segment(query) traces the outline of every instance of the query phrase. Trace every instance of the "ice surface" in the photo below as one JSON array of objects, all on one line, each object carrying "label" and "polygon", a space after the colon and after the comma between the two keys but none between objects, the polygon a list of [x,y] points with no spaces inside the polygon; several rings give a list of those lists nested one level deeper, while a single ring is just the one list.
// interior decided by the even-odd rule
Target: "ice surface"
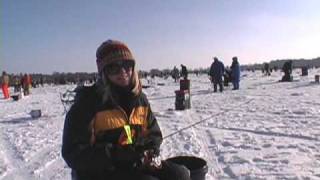
[{"label": "ice surface", "polygon": [[[206,121],[165,139],[161,147],[162,159],[180,155],[189,155],[201,157],[207,160],[210,169],[206,180],[220,179],[320,179],[320,85],[312,82],[315,74],[320,74],[320,69],[311,69],[307,77],[300,76],[297,69],[294,74],[294,82],[278,82],[281,77],[281,72],[275,72],[270,76],[263,76],[260,71],[252,72],[242,72],[242,76],[239,91],[232,91],[231,86],[227,87],[223,93],[213,93],[211,85],[206,75],[197,76],[191,75],[191,94],[192,108],[184,111],[174,111],[174,91],[179,89],[179,84],[174,82],[172,78],[166,79],[155,78],[144,91],[147,95],[165,137],[166,136],[192,124],[202,120]],[[0,179],[59,179],[63,180],[70,179],[70,170],[64,162],[60,155],[63,124],[65,114],[60,99],[60,94],[75,87],[68,84],[68,86],[48,86],[32,89],[32,94],[18,101],[0,99]],[[41,109],[43,115],[37,119],[32,119],[29,112],[34,109]]]}]

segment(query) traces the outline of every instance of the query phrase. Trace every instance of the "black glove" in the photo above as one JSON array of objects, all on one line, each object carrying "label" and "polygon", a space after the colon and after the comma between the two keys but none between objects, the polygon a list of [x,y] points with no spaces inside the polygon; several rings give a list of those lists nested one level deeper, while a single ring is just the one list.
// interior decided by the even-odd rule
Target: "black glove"
[{"label": "black glove", "polygon": [[131,169],[136,167],[139,166],[142,156],[143,158],[143,153],[141,153],[135,150],[135,148],[131,145],[127,145],[123,146],[119,145],[117,145],[113,147],[111,151],[111,155],[115,166],[120,169]]},{"label": "black glove", "polygon": [[142,153],[140,154],[142,154],[147,150],[153,150],[153,152],[155,155],[159,155],[159,149],[157,148],[155,148],[155,146],[154,142],[150,139],[143,137],[139,137],[135,140],[134,147],[135,145],[135,150]]}]

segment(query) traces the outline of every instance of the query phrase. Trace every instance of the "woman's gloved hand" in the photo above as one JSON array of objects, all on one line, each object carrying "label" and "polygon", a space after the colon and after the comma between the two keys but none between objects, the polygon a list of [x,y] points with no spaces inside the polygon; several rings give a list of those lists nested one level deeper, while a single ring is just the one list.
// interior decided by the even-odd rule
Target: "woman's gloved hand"
[{"label": "woman's gloved hand", "polygon": [[148,139],[144,137],[137,137],[134,144],[136,150],[141,152],[143,153],[145,151],[150,151],[152,148],[153,154],[159,155],[159,150],[154,147],[156,147],[154,141],[153,143],[152,139]]},{"label": "woman's gloved hand", "polygon": [[145,150],[143,154],[144,155],[142,159],[142,165],[143,167],[148,169],[151,170],[156,170],[161,168],[162,167],[161,160],[159,155],[160,154],[155,151],[156,150],[151,149],[149,150]]},{"label": "woman's gloved hand", "polygon": [[126,169],[129,168],[129,169],[134,168],[139,165],[140,161],[141,163],[141,158],[143,157],[143,153],[136,151],[134,147],[131,145],[123,145],[125,146],[119,145],[117,145],[113,147],[111,151],[111,156],[116,167],[121,169],[126,168]]}]

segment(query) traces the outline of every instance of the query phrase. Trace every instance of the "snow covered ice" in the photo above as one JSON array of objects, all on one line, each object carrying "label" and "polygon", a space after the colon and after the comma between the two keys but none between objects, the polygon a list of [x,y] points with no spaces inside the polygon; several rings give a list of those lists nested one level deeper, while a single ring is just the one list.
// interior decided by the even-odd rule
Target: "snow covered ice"
[{"label": "snow covered ice", "polygon": [[[174,91],[179,89],[179,84],[174,82],[171,78],[165,79],[155,78],[148,88],[143,90],[147,95],[162,130],[164,137],[194,123],[206,119],[204,122],[165,139],[161,147],[162,159],[180,155],[191,155],[201,157],[207,161],[209,168],[206,180],[219,179],[320,179],[320,84],[313,83],[315,74],[320,74],[320,69],[309,69],[309,76],[300,76],[301,72],[298,68],[293,74],[295,82],[277,82],[283,74],[279,71],[274,73],[270,76],[263,76],[261,71],[251,72],[242,72],[242,76],[239,91],[231,91],[232,86],[227,87],[223,93],[214,93],[207,75],[195,76],[191,74],[191,98],[192,108],[184,111],[174,111]],[[8,180],[17,179],[70,179],[70,170],[64,162],[61,156],[62,133],[65,114],[60,99],[60,94],[76,87],[70,85],[66,86],[48,86],[32,89],[32,94],[18,101],[0,99],[0,179]],[[42,117],[35,119],[31,118],[30,111],[35,109],[41,109]],[[158,86],[157,83],[164,83],[164,86]],[[148,81],[143,80],[144,85]]]}]

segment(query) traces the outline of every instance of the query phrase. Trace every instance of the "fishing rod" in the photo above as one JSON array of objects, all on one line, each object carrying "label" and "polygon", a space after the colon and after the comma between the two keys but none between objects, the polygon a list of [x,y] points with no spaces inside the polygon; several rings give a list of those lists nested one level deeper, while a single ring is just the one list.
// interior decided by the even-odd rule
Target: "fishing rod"
[{"label": "fishing rod", "polygon": [[[195,126],[204,122],[211,119],[216,116],[219,116],[230,111],[232,109],[227,110],[222,112],[217,113],[206,118],[191,124],[174,132],[170,134],[163,137],[163,139],[166,139],[175,135],[176,134],[177,134],[183,131]],[[247,101],[239,105],[242,105],[247,104],[253,100],[254,99],[251,99]]]},{"label": "fishing rod", "polygon": [[218,116],[222,114],[228,112],[226,111],[218,113],[206,118],[196,122],[192,124],[178,130],[170,134],[163,137],[163,139],[166,139],[185,130],[195,126],[204,122],[208,120],[209,120],[215,116]]}]

